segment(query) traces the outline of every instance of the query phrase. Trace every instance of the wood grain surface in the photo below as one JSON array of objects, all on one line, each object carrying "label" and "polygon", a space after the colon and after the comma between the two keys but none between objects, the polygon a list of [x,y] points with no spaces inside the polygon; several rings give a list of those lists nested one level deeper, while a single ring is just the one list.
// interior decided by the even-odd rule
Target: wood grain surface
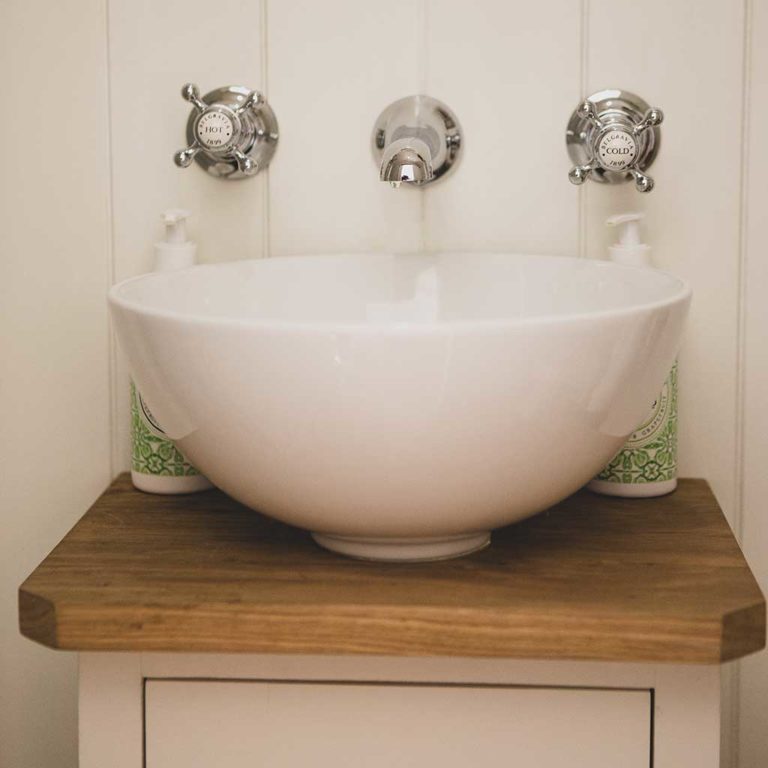
[{"label": "wood grain surface", "polygon": [[387,564],[353,561],[319,548],[307,534],[246,509],[217,490],[186,496],[147,495],[134,490],[126,474],[116,481],[23,584],[18,597],[21,633],[51,648],[74,650],[365,654],[716,663],[760,650],[765,644],[766,604],[722,513],[704,480],[682,480],[676,493],[659,499],[612,499],[582,491],[548,511],[494,533],[489,549],[457,560],[418,564]]}]

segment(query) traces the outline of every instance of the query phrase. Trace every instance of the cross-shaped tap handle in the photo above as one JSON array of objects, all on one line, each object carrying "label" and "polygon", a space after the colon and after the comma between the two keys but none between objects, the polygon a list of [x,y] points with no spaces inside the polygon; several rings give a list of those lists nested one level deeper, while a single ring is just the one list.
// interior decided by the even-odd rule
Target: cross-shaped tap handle
[{"label": "cross-shaped tap handle", "polygon": [[572,115],[566,136],[569,153],[575,164],[569,171],[569,180],[574,184],[581,184],[589,178],[602,182],[614,183],[633,180],[639,192],[650,192],[654,186],[654,181],[646,172],[658,152],[660,140],[659,127],[665,117],[660,109],[648,106],[642,99],[627,92],[616,90],[605,90],[597,93],[581,101]]},{"label": "cross-shaped tap handle", "polygon": [[220,178],[244,178],[254,175],[268,164],[274,152],[278,137],[276,118],[261,92],[238,86],[226,86],[201,96],[198,87],[192,83],[186,83],[181,90],[182,98],[193,106],[187,125],[188,146],[174,153],[174,163],[181,168],[187,168],[195,161],[210,173]]}]

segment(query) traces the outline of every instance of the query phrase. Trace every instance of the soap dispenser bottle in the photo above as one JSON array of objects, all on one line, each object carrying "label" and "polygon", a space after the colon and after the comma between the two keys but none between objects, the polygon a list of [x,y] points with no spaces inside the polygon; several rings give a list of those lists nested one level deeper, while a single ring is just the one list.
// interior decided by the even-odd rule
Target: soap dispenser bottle
[{"label": "soap dispenser bottle", "polygon": [[[208,489],[213,486],[185,457],[163,431],[132,380],[130,384],[131,408],[131,437],[132,443],[131,476],[133,484],[137,489],[150,493],[167,494],[189,493]],[[185,222],[190,214],[186,210],[173,209],[165,212],[162,217],[165,227],[165,236],[163,240],[155,244],[155,256],[154,271],[164,272],[187,268],[195,264],[196,256],[196,243],[187,240]]]},{"label": "soap dispenser bottle", "polygon": [[[673,367],[661,391],[651,407],[650,413],[615,457],[587,486],[591,490],[601,494],[626,497],[650,497],[663,495],[674,491],[677,485],[677,361]],[[641,213],[629,213],[610,217],[605,223],[611,227],[618,227],[620,233],[618,242],[609,248],[610,259],[619,264],[651,268],[650,247],[640,241],[639,223],[645,215]]]}]

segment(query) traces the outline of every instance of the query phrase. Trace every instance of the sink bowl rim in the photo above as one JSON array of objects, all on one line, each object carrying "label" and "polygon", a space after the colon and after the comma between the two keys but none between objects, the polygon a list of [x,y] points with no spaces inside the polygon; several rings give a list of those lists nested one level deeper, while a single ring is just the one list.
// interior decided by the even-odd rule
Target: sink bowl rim
[{"label": "sink bowl rim", "polygon": [[[125,279],[112,286],[108,293],[108,301],[111,306],[155,318],[175,321],[193,325],[304,333],[319,333],[417,335],[437,335],[447,333],[493,332],[533,326],[547,326],[589,321],[602,318],[620,318],[668,307],[690,299],[692,290],[688,282],[664,270],[619,264],[605,260],[547,254],[516,253],[505,251],[473,252],[465,251],[441,251],[432,253],[399,254],[363,252],[300,254],[205,263],[174,272],[149,272]],[[547,260],[565,260],[591,264],[590,268],[630,272],[652,272],[677,284],[678,290],[666,298],[619,307],[558,314],[496,319],[445,320],[432,323],[405,321],[337,322],[234,317],[230,316],[202,316],[191,312],[150,307],[138,300],[131,300],[120,294],[133,283],[213,268],[251,263],[255,264],[278,261],[299,260],[316,261],[326,259],[356,260],[372,257],[395,256],[406,258],[411,255],[415,257],[429,256],[512,257]]]}]

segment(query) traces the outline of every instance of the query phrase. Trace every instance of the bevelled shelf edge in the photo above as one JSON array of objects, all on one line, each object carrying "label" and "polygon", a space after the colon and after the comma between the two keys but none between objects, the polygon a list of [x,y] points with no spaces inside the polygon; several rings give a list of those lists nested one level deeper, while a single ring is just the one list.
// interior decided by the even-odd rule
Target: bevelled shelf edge
[{"label": "bevelled shelf edge", "polygon": [[[463,612],[456,623],[446,622],[443,610],[431,618],[423,607],[415,608],[411,617],[401,611],[394,616],[387,606],[325,607],[321,616],[308,605],[305,610],[254,610],[238,613],[226,606],[213,607],[203,615],[129,605],[99,607],[97,622],[92,607],[62,604],[56,609],[50,600],[21,589],[22,635],[54,650],[95,651],[187,652],[481,657],[606,661],[638,661],[706,664],[719,664],[765,648],[765,603],[759,603],[724,617],[723,623],[693,618],[687,621],[677,620],[675,629],[651,617],[605,617],[590,619],[550,616],[548,621],[526,616],[499,617],[486,610]],[[210,635],[210,625],[217,615],[226,631],[220,636]],[[613,624],[610,638],[602,637],[595,629]],[[539,640],[543,634],[551,638],[547,644]]]},{"label": "bevelled shelf edge", "polygon": [[21,587],[18,594],[19,614],[19,625],[21,634],[27,638],[53,649],[63,649],[58,640],[57,633],[57,620],[55,607],[51,601],[28,591]]},{"label": "bevelled shelf edge", "polygon": [[724,662],[734,660],[755,652],[762,650],[766,647],[766,603],[764,600],[753,605],[731,613],[724,616],[722,624],[721,655],[720,661]]}]

